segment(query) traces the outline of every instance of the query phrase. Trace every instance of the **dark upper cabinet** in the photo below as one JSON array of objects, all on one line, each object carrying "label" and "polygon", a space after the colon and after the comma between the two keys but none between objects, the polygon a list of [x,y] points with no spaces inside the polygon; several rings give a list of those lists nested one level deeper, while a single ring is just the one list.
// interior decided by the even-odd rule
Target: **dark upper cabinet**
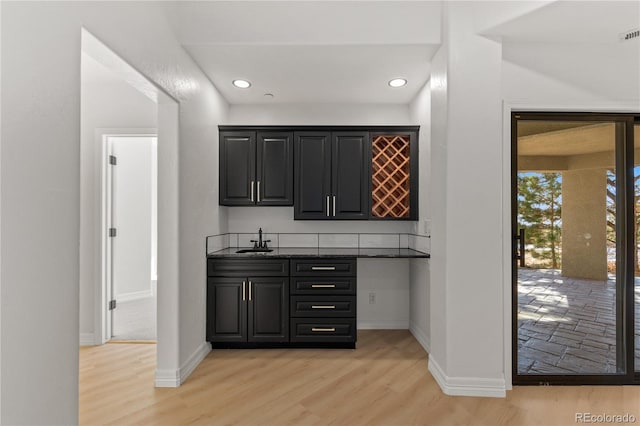
[{"label": "dark upper cabinet", "polygon": [[294,164],[295,176],[295,188],[294,219],[330,219],[331,175],[331,132],[296,132],[294,148],[295,158]]},{"label": "dark upper cabinet", "polygon": [[220,157],[219,204],[232,206],[255,205],[256,147],[256,141],[255,132],[239,131],[227,131],[219,133]]},{"label": "dark upper cabinet", "polygon": [[369,178],[368,132],[296,132],[294,149],[295,188],[294,219],[313,219],[317,220],[338,219],[367,219],[369,215]]},{"label": "dark upper cabinet", "polygon": [[293,151],[292,147],[293,133],[287,132],[224,131],[220,131],[220,179],[219,204],[230,206],[250,206],[254,205],[271,206],[284,206],[293,204]]},{"label": "dark upper cabinet", "polygon": [[418,126],[220,126],[220,204],[230,206],[294,206],[294,220],[418,220],[419,169],[418,164]]},{"label": "dark upper cabinet", "polygon": [[380,220],[418,220],[418,185],[419,179],[418,156],[418,135],[417,130],[405,129],[399,129],[388,132],[370,132],[369,157],[368,163],[371,168],[369,175],[370,191],[370,218]]},{"label": "dark upper cabinet", "polygon": [[369,156],[368,152],[369,138],[368,132],[345,132],[337,133],[333,132],[332,137],[332,213],[332,218],[339,219],[369,219],[369,202],[370,198],[369,189]]},{"label": "dark upper cabinet", "polygon": [[293,133],[288,132],[278,133],[272,132],[257,132],[256,180],[256,204],[261,205],[280,206],[293,205]]}]

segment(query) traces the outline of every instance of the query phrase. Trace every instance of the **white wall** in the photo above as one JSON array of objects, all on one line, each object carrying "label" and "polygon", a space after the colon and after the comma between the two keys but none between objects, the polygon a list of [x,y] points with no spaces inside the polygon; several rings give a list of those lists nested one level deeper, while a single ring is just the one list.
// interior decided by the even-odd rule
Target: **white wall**
[{"label": "white wall", "polygon": [[204,308],[205,278],[204,235],[226,231],[226,214],[217,204],[217,125],[226,121],[227,104],[176,41],[163,13],[164,5],[144,2],[129,3],[79,2],[3,3],[2,20],[2,110],[1,217],[1,248],[0,282],[2,286],[2,381],[2,424],[74,424],[78,422],[79,243],[80,215],[80,35],[82,25],[180,102],[179,156],[180,222],[179,230],[180,252],[179,330],[178,365],[163,366],[175,370],[204,344],[205,313]]},{"label": "white wall", "polygon": [[[409,329],[409,259],[358,259],[357,266],[358,270],[357,283],[357,315],[358,329]],[[369,304],[369,293],[374,293],[375,304]]]},{"label": "white wall", "polygon": [[369,124],[382,125],[405,125],[412,124],[408,105],[384,104],[280,104],[246,105],[239,104],[230,107],[228,124],[237,125],[365,125]]},{"label": "white wall", "polygon": [[[447,370],[447,354],[448,336],[446,331],[447,311],[446,306],[447,258],[447,199],[446,195],[447,177],[447,132],[449,123],[448,108],[448,51],[449,47],[448,38],[445,38],[441,47],[434,56],[432,62],[432,71],[430,80],[431,94],[431,157],[431,176],[433,180],[428,193],[430,197],[432,226],[431,232],[430,275],[430,299],[429,308],[431,321],[429,333],[430,343],[430,358],[437,359],[440,366],[443,370]],[[443,25],[443,31],[448,30],[449,24],[444,20]]]},{"label": "white wall", "polygon": [[[406,125],[417,124],[411,120],[408,105],[381,104],[377,105],[359,104],[275,104],[271,105],[231,105],[228,124],[241,125]],[[262,226],[263,231],[272,233],[287,232],[345,232],[362,233],[367,232],[378,233],[402,233],[413,232],[413,222],[398,222],[386,221],[382,222],[360,221],[293,221],[294,207],[231,207],[228,218],[229,232],[255,232]]]},{"label": "white wall", "polygon": [[502,78],[502,91],[504,99],[509,103],[535,105],[542,107],[562,106],[569,107],[591,106],[595,108],[640,102],[640,40],[602,44],[588,43],[583,44],[569,43],[505,43],[503,49]]},{"label": "white wall", "polygon": [[[0,313],[0,384],[2,383],[2,316]],[[0,131],[0,191],[2,187],[2,175],[1,171],[2,163],[2,132]],[[2,95],[2,85],[0,84],[0,130],[2,128],[2,101],[1,103]],[[0,241],[2,241],[1,233],[2,225],[2,197],[0,192]],[[2,418],[2,386],[0,385],[0,423]],[[0,272],[0,308],[2,305],[2,275]],[[2,56],[0,53],[0,81],[2,81]],[[0,27],[1,29],[2,17],[2,8],[3,10],[2,2],[0,2]],[[1,249],[3,244],[0,244],[0,265],[2,264]],[[0,29],[0,46],[2,46],[2,32]]]},{"label": "white wall", "polygon": [[[420,168],[419,219],[416,223],[416,233],[420,235],[429,235],[431,218],[431,202],[430,197],[431,175],[431,92],[430,81],[428,81],[416,96],[409,106],[412,121],[420,126],[419,142],[420,140],[419,160]],[[430,311],[429,307],[430,291],[429,259],[411,259],[409,263],[410,267],[410,330],[426,350],[430,350]]]},{"label": "white wall", "polygon": [[434,197],[431,204],[432,214],[431,336],[430,370],[445,392],[451,394],[504,395],[502,270],[502,180],[501,153],[502,131],[501,80],[501,44],[474,34],[474,15],[471,1],[445,3],[443,43],[432,64],[432,177]]},{"label": "white wall", "polygon": [[80,327],[81,341],[86,343],[95,342],[99,339],[95,323],[96,307],[96,291],[100,290],[101,252],[101,211],[102,207],[101,182],[102,140],[96,136],[96,131],[101,132],[107,129],[130,130],[135,134],[142,129],[154,129],[157,125],[157,104],[124,81],[94,78],[91,73],[101,72],[110,73],[107,69],[99,70],[103,67],[86,54],[82,54],[81,112],[80,207]]},{"label": "white wall", "polygon": [[[444,4],[443,44],[432,61],[431,90],[432,109],[431,136],[431,200],[432,227],[430,300],[431,318],[431,347],[429,368],[445,391],[450,394],[501,395],[510,384],[510,274],[504,272],[510,268],[510,213],[507,207],[510,194],[508,164],[510,156],[508,120],[503,124],[501,103],[535,109],[584,110],[629,110],[640,105],[640,50],[635,42],[604,45],[594,44],[506,43],[503,49],[500,43],[473,34],[475,12],[486,7],[484,13],[501,15],[494,4],[454,2]],[[474,253],[465,257],[464,265],[460,264],[461,253]],[[486,14],[481,20],[489,22]]]}]

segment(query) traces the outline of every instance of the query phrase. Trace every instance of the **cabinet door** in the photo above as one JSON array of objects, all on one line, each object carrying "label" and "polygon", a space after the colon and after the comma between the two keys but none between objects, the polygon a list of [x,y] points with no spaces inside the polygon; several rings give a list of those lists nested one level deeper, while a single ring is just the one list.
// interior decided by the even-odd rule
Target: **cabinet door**
[{"label": "cabinet door", "polygon": [[255,205],[255,175],[256,145],[255,132],[237,131],[225,131],[219,133],[220,153],[219,165],[220,169],[219,182],[219,204],[228,206]]},{"label": "cabinet door", "polygon": [[289,132],[257,132],[257,168],[256,191],[256,205],[277,206],[293,205],[293,134]]},{"label": "cabinet door", "polygon": [[330,132],[295,132],[294,160],[295,181],[294,219],[312,219],[317,220],[330,219],[331,153]]},{"label": "cabinet door", "polygon": [[270,277],[263,278],[249,277],[248,308],[248,342],[289,342],[289,278]]},{"label": "cabinet door", "polygon": [[332,183],[331,216],[336,219],[369,219],[369,202],[370,198],[369,187],[369,139],[368,132],[340,132],[332,134]]},{"label": "cabinet door", "polygon": [[246,279],[242,278],[209,278],[207,285],[207,340],[213,342],[247,342],[247,310],[246,293],[248,289]]}]

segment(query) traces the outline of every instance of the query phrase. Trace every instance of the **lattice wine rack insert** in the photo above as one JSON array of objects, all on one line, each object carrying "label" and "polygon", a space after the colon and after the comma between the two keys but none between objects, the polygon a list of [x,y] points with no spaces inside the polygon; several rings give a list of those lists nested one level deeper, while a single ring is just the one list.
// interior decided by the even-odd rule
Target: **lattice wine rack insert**
[{"label": "lattice wine rack insert", "polygon": [[408,135],[382,135],[373,137],[372,144],[372,211],[373,217],[390,218],[409,218],[410,210],[410,147],[409,149],[410,139]]}]

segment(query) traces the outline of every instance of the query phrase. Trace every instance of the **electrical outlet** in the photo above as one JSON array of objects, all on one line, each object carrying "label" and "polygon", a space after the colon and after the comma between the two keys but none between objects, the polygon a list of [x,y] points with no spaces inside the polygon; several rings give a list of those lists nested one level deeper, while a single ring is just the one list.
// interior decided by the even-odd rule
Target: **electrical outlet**
[{"label": "electrical outlet", "polygon": [[376,293],[374,292],[370,292],[369,295],[369,304],[375,304],[376,302]]}]

